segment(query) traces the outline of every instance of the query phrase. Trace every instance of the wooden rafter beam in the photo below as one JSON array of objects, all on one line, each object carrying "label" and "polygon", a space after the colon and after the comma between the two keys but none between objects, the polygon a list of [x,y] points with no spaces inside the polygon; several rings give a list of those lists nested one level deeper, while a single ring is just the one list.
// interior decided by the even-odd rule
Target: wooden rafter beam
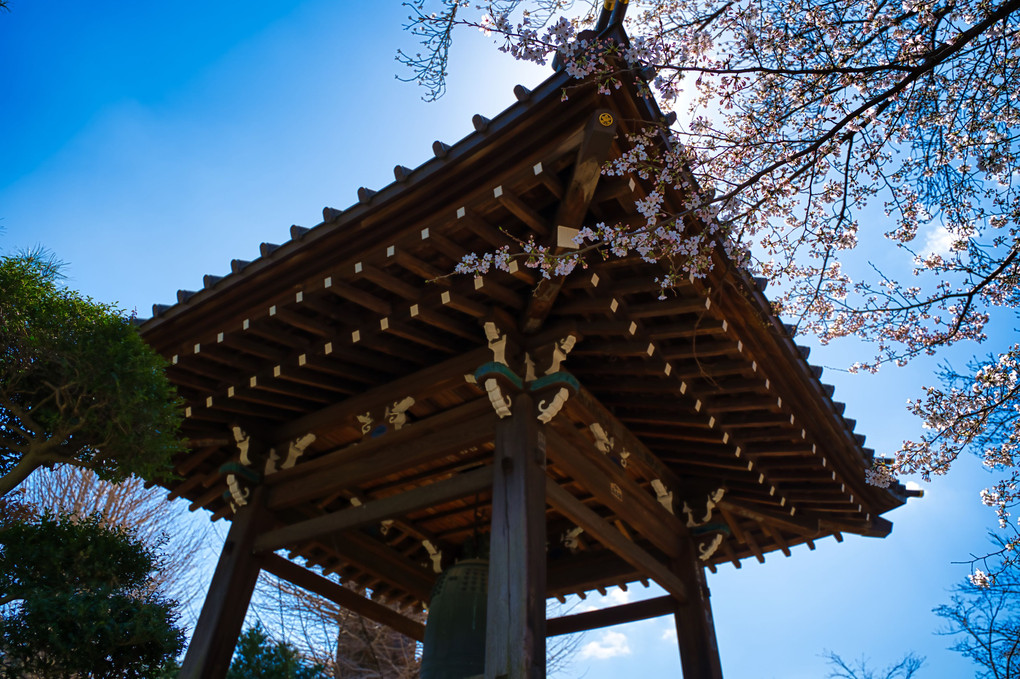
[{"label": "wooden rafter beam", "polygon": [[423,624],[407,617],[379,603],[362,596],[339,584],[298,565],[282,557],[270,554],[265,556],[264,569],[276,576],[348,609],[357,614],[386,626],[416,641],[423,642],[425,628]]},{"label": "wooden rafter beam", "polygon": [[631,461],[642,466],[651,478],[659,478],[670,488],[680,487],[680,479],[639,439],[589,391],[583,385],[578,392],[568,400],[565,409],[568,414],[575,415],[583,421],[590,423],[597,422],[604,427],[608,436],[615,439],[617,444],[631,453]]},{"label": "wooden rafter beam", "polygon": [[[575,163],[573,174],[558,208],[552,233],[553,241],[551,245],[555,254],[567,251],[559,242],[562,230],[565,237],[572,237],[574,230],[580,227],[592,201],[601,175],[602,165],[608,160],[617,129],[617,124],[612,114],[604,110],[594,112],[586,125]],[[521,322],[522,331],[530,335],[540,329],[551,311],[565,279],[559,276],[552,279],[542,279],[531,296]]]},{"label": "wooden rafter beam", "polygon": [[687,591],[681,580],[664,565],[639,546],[622,535],[616,527],[611,525],[561,487],[552,478],[547,478],[546,487],[546,499],[552,507],[582,528],[592,537],[600,542],[637,570],[654,580],[677,600],[682,602],[687,600]]},{"label": "wooden rafter beam", "polygon": [[808,538],[820,537],[823,533],[817,519],[783,514],[762,509],[755,509],[743,504],[737,503],[730,498],[726,498],[718,505],[731,515],[759,522],[772,523],[785,529]]},{"label": "wooden rafter beam", "polygon": [[[680,537],[688,532],[683,522],[664,508],[643,488],[627,475],[610,459],[594,449],[580,433],[564,432],[564,436],[549,428],[546,432],[549,454],[556,467],[568,474],[581,486],[617,516],[623,519],[668,556],[677,557],[681,552]],[[591,454],[585,454],[585,448],[592,448]]]},{"label": "wooden rafter beam", "polygon": [[259,536],[255,542],[255,550],[271,552],[304,540],[314,539],[325,535],[399,517],[414,511],[463,497],[487,489],[492,483],[492,467],[484,467],[472,471],[381,499],[279,528]]}]

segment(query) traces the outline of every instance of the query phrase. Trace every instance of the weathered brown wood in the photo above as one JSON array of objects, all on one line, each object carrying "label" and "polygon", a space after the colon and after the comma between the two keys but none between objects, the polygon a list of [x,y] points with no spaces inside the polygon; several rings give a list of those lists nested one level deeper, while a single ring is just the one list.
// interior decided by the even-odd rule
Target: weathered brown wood
[{"label": "weathered brown wood", "polygon": [[684,678],[711,679],[722,679],[722,671],[709,597],[709,591],[702,566],[696,557],[693,543],[688,542],[685,556],[673,562],[672,570],[684,584],[689,594],[687,601],[676,603],[675,618],[683,674]]},{"label": "weathered brown wood", "polygon": [[322,544],[329,544],[346,561],[401,588],[414,596],[416,600],[427,603],[430,599],[435,577],[431,570],[411,560],[400,552],[357,530],[350,530],[323,540]]},{"label": "weathered brown wood", "polygon": [[571,316],[583,314],[594,314],[598,313],[607,314],[614,314],[619,307],[619,300],[611,295],[601,295],[594,297],[578,297],[566,302],[563,302],[557,305],[554,310],[557,315],[564,316]]},{"label": "weathered brown wood", "polygon": [[[614,462],[598,451],[580,434],[566,430],[563,436],[551,429],[547,431],[550,456],[556,467],[569,475],[581,486],[615,514],[628,522],[666,554],[674,557],[679,554],[679,537],[688,533],[685,524],[658,503],[651,494],[624,473]],[[585,448],[590,449],[590,453],[585,454]]]},{"label": "weathered brown wood", "polygon": [[488,275],[474,278],[474,284],[475,290],[489,297],[493,300],[512,309],[519,309],[525,305],[518,293],[496,281],[493,275]]},{"label": "weathered brown wood", "polygon": [[324,327],[322,321],[308,316],[293,309],[278,306],[274,306],[270,312],[270,317],[288,326],[300,329],[321,337],[328,337],[331,333],[330,329]]},{"label": "weathered brown wood", "polygon": [[788,557],[791,556],[791,552],[787,543],[782,534],[781,530],[769,523],[761,523],[762,527],[767,534],[772,537],[775,542],[780,548],[784,555]]},{"label": "weathered brown wood", "polygon": [[478,319],[483,319],[489,316],[489,307],[484,304],[478,302],[470,299],[461,293],[454,291],[444,291],[441,300],[444,305],[450,308]]},{"label": "weathered brown wood", "polygon": [[263,561],[261,557],[254,555],[252,549],[255,538],[265,521],[263,489],[256,487],[246,506],[240,508],[233,519],[180,672],[181,679],[222,679],[226,674]]},{"label": "weathered brown wood", "polygon": [[[350,346],[339,346],[334,342],[331,347],[332,351],[326,356],[323,351],[307,352],[298,356],[297,367],[288,369],[288,379],[299,379],[303,376],[310,373],[316,376],[316,379],[326,379],[336,384],[338,378],[358,383],[358,392],[364,391],[364,385],[378,384],[383,381],[389,373],[364,366],[360,361],[365,351]],[[391,371],[400,369],[400,365],[391,360],[389,367]]]},{"label": "weathered brown wood", "polygon": [[600,542],[629,564],[655,581],[678,600],[686,600],[687,595],[685,586],[667,567],[621,534],[617,528],[611,525],[565,490],[560,487],[553,479],[547,479],[546,493],[549,504],[559,512],[582,528],[592,537]]},{"label": "weathered brown wood", "polygon": [[[218,440],[214,443],[206,443],[199,449],[192,449],[184,455],[180,462],[175,465],[175,472],[183,476],[188,476],[222,446],[228,443],[227,439]],[[189,441],[189,446],[193,445],[193,441]]]},{"label": "weathered brown wood", "polygon": [[492,468],[484,467],[479,469],[364,504],[276,529],[262,535],[255,540],[255,550],[271,552],[286,546],[305,540],[313,539],[324,535],[398,517],[413,511],[463,497],[488,488],[492,482]]},{"label": "weathered brown wood", "polygon": [[[608,158],[617,129],[617,124],[610,111],[600,110],[593,114],[586,125],[577,154],[571,179],[564,192],[553,224],[554,242],[549,244],[554,254],[560,254],[568,250],[555,241],[558,237],[558,229],[562,227],[569,231],[580,227],[591,204],[602,173],[602,166]],[[542,279],[531,296],[521,324],[522,332],[532,334],[540,329],[551,311],[564,281],[564,277],[559,276],[553,279]]]},{"label": "weathered brown wood", "polygon": [[671,596],[662,596],[607,608],[554,618],[547,621],[547,636],[549,637],[585,631],[658,617],[674,613],[677,606],[676,600]]},{"label": "weathered brown wood", "polygon": [[458,318],[454,318],[440,310],[427,308],[419,308],[413,307],[410,312],[411,318],[454,335],[470,341],[477,341],[480,333],[477,324],[462,321]]},{"label": "weathered brown wood", "polygon": [[589,422],[598,422],[606,429],[607,435],[615,439],[618,445],[630,451],[632,463],[639,464],[651,478],[660,478],[668,487],[677,488],[680,484],[680,478],[672,471],[639,439],[631,432],[587,389],[583,385],[579,392],[570,398],[565,407],[571,413],[577,412],[582,420]]},{"label": "weathered brown wood", "polygon": [[491,427],[496,417],[487,401],[477,400],[422,421],[407,425],[401,430],[352,445],[303,465],[299,465],[270,476],[267,481],[270,485],[269,505],[274,511],[320,498],[344,488],[350,488],[373,478],[384,476],[491,440]]},{"label": "weathered brown wood", "polygon": [[423,280],[444,286],[449,286],[451,283],[448,277],[449,271],[441,269],[413,255],[407,251],[402,249],[397,249],[393,257],[395,262],[400,266],[405,269],[420,276]]},{"label": "weathered brown wood", "polygon": [[622,560],[610,550],[604,549],[582,551],[575,555],[561,558],[549,564],[547,576],[547,595],[552,596],[561,596],[580,591],[586,591],[603,584],[622,581],[633,581],[643,576],[634,567]]},{"label": "weathered brown wood", "polygon": [[372,264],[364,263],[360,276],[374,283],[380,287],[408,300],[416,300],[421,296],[422,292],[420,288],[390,274]]},{"label": "weathered brown wood", "polygon": [[452,347],[448,339],[444,337],[438,337],[431,333],[412,327],[409,323],[392,318],[380,320],[380,326],[384,325],[383,334],[400,338],[417,346],[408,348],[406,353],[418,353],[418,347],[422,347],[445,354],[455,353],[456,349]]},{"label": "weathered brown wood", "polygon": [[541,236],[548,236],[551,227],[546,219],[512,191],[504,187],[502,194],[496,199],[520,220],[534,231]]},{"label": "weathered brown wood", "polygon": [[745,534],[746,543],[753,554],[759,563],[765,563],[765,559],[764,554],[759,544],[751,531],[746,531]]},{"label": "weathered brown wood", "polygon": [[629,306],[628,311],[628,317],[635,319],[650,318],[665,316],[671,316],[688,313],[703,313],[709,308],[709,299],[702,297],[693,297],[691,298],[676,298]]},{"label": "weathered brown wood", "polygon": [[425,392],[434,393],[464,382],[464,374],[473,372],[475,368],[491,358],[491,352],[485,348],[479,348],[443,362],[432,365],[408,376],[390,382],[382,386],[361,393],[357,399],[346,400],[308,414],[275,429],[271,434],[274,441],[283,442],[316,430],[325,425],[344,421],[366,411],[371,411],[410,396],[421,398]]},{"label": "weathered brown wood", "polygon": [[512,247],[516,247],[518,243],[500,230],[477,215],[473,211],[469,210],[460,221],[465,226],[473,233],[485,240],[492,246],[496,248],[507,246]]},{"label": "weathered brown wood", "polygon": [[420,642],[424,642],[424,625],[403,615],[388,607],[366,598],[339,584],[298,565],[278,555],[269,554],[264,557],[263,569],[274,575],[337,604],[375,622],[385,625],[410,638]]},{"label": "weathered brown wood", "polygon": [[[453,262],[459,262],[468,252],[467,250],[446,236],[434,230],[431,230],[428,240],[433,247]],[[450,273],[447,269],[444,274]]]},{"label": "weathered brown wood", "polygon": [[708,410],[714,412],[734,412],[756,410],[769,410],[776,411],[781,407],[779,399],[775,396],[720,396],[706,401],[703,406]]},{"label": "weathered brown wood", "polygon": [[820,537],[821,533],[818,520],[806,517],[784,515],[777,512],[771,512],[761,509],[755,509],[730,499],[724,498],[719,506],[731,514],[756,521],[773,523],[786,529],[809,538]]},{"label": "weathered brown wood", "polygon": [[545,679],[546,522],[545,515],[545,443],[531,395],[522,392],[514,397],[512,415],[500,421],[495,428],[496,443],[494,469],[488,583],[485,671],[485,679]]},{"label": "weathered brown wood", "polygon": [[738,353],[738,347],[736,342],[723,341],[707,342],[703,341],[679,346],[667,347],[662,350],[663,356],[669,360],[688,360],[698,358],[734,355]]},{"label": "weathered brown wood", "polygon": [[388,302],[377,296],[340,280],[336,277],[331,277],[329,281],[330,285],[325,289],[343,300],[351,302],[380,315],[385,316],[392,313],[392,307]]},{"label": "weathered brown wood", "polygon": [[179,497],[187,495],[192,490],[202,483],[204,477],[199,474],[192,474],[182,482],[175,486],[171,492],[167,495],[167,500],[171,501]]}]

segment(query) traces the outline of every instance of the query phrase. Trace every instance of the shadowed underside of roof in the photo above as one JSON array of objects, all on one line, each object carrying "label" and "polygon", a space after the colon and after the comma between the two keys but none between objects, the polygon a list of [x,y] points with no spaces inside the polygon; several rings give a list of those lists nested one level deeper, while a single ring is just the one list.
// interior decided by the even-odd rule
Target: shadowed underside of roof
[{"label": "shadowed underside of roof", "polygon": [[[396,166],[394,183],[377,191],[360,189],[358,202],[344,211],[325,208],[323,223],[311,229],[293,227],[287,244],[262,244],[260,260],[234,263],[226,276],[206,276],[203,290],[179,292],[177,305],[159,306],[141,328],[145,339],[170,360],[169,374],[185,402],[190,450],[174,462],[180,478],[167,488],[220,518],[232,516],[230,472],[247,466],[233,429],[273,450],[259,476],[278,532],[264,535],[263,549],[283,548],[391,602],[416,608],[427,602],[436,571],[487,530],[491,498],[483,476],[492,463],[498,400],[475,375],[481,366],[499,361],[484,325],[493,324],[517,348],[520,377],[526,370],[524,354],[540,368],[563,338],[572,338],[561,369],[576,381],[545,427],[550,491],[547,513],[549,596],[560,596],[648,579],[650,574],[578,528],[567,493],[656,560],[669,561],[679,533],[704,531],[716,544],[705,544],[706,566],[740,562],[847,532],[884,537],[892,525],[879,515],[903,503],[910,493],[897,484],[883,490],[863,483],[874,456],[806,357],[771,311],[759,284],[720,260],[708,278],[692,279],[659,301],[661,267],[633,258],[594,258],[556,284],[551,303],[544,310],[532,299],[542,275],[521,263],[477,277],[449,274],[464,255],[528,241],[556,244],[597,112],[609,113],[616,128],[607,153],[613,158],[626,148],[628,134],[663,116],[628,85],[607,97],[588,86],[573,88],[567,101],[559,101],[568,78],[560,72],[531,93],[519,86],[516,104],[492,120],[474,117],[475,132],[451,147],[437,141],[435,158],[415,169]],[[649,190],[640,180],[602,176],[578,217],[588,222],[639,224],[634,202]],[[335,519],[336,531],[305,539],[291,527],[358,506],[375,507],[372,522]],[[414,500],[393,517],[386,502],[413,492]],[[538,406],[552,409],[555,389]]]}]

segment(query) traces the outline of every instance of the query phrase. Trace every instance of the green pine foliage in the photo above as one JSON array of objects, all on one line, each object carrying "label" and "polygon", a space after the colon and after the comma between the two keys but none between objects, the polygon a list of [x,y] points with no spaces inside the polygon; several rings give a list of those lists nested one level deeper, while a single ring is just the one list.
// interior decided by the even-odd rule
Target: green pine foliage
[{"label": "green pine foliage", "polygon": [[123,530],[104,526],[98,514],[81,520],[46,516],[31,522],[10,522],[0,530],[0,677],[7,679],[30,677],[37,679],[76,678],[84,679],[145,678],[154,676],[182,650],[184,633],[176,627],[176,603],[159,595],[149,577],[159,566],[155,553]]},{"label": "green pine foliage", "polygon": [[62,462],[92,469],[104,480],[118,481],[133,473],[148,479],[169,475],[171,454],[181,450],[179,405],[175,393],[164,373],[165,361],[143,342],[130,319],[114,307],[93,301],[59,285],[59,265],[37,252],[20,256],[0,258],[0,498],[10,492],[38,467]]},{"label": "green pine foliage", "polygon": [[227,679],[317,679],[323,676],[323,667],[317,664],[313,665],[307,663],[290,644],[272,641],[260,625],[257,624],[242,634],[227,674]]}]

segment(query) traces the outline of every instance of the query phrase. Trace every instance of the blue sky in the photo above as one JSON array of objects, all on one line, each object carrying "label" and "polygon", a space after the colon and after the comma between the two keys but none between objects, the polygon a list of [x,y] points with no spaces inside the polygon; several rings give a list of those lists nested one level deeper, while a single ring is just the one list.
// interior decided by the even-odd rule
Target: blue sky
[{"label": "blue sky", "polygon": [[[490,117],[513,102],[512,85],[539,83],[550,71],[516,63],[495,51],[481,35],[460,35],[451,65],[449,94],[437,103],[424,104],[418,87],[396,81],[395,49],[416,47],[401,27],[408,11],[397,3],[220,1],[207,3],[10,1],[10,13],[0,15],[0,251],[9,253],[42,244],[68,263],[68,284],[93,297],[148,316],[152,304],[174,302],[177,288],[200,288],[203,274],[225,274],[232,258],[253,259],[260,243],[286,241],[290,224],[311,226],[321,221],[322,206],[343,208],[355,202],[357,188],[388,185],[395,164],[413,167],[430,157],[433,139],[452,143],[469,133],[474,112]],[[964,460],[949,477],[924,486],[926,497],[888,515],[896,527],[888,539],[823,540],[813,552],[798,546],[791,557],[769,556],[765,565],[745,561],[741,570],[725,565],[709,580],[725,674],[729,677],[804,679],[826,676],[821,653],[828,648],[850,658],[866,654],[882,665],[911,650],[929,658],[922,679],[970,676],[970,665],[947,648],[952,639],[933,635],[941,622],[930,613],[969,569],[951,563],[986,550],[985,532],[994,519],[978,502],[978,491],[990,482],[975,460]],[[871,447],[886,455],[919,428],[902,406],[930,376],[934,361],[923,361],[875,376],[851,376],[830,368],[825,372]],[[587,634],[567,676],[602,679],[637,669],[680,676],[671,618]],[[859,359],[858,347],[843,345],[814,350],[811,362],[837,368]],[[637,586],[610,596],[615,603],[660,593]]]}]

